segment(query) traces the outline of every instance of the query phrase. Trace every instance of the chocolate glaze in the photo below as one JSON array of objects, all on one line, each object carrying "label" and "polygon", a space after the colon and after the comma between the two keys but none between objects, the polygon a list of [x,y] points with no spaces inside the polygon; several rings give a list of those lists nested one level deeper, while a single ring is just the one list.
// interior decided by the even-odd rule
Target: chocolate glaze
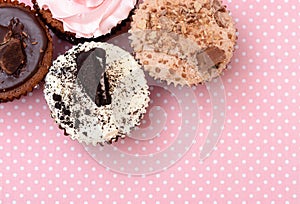
[{"label": "chocolate glaze", "polygon": [[98,107],[105,105],[111,104],[111,96],[109,92],[109,85],[107,77],[105,72],[106,68],[106,53],[104,49],[99,48],[95,48],[86,52],[82,52],[78,54],[76,59],[77,69],[77,78],[80,82],[88,96],[93,100]]},{"label": "chocolate glaze", "polygon": [[13,18],[18,19],[24,27],[22,32],[26,37],[22,38],[22,42],[24,47],[24,51],[26,56],[26,62],[24,66],[19,70],[17,74],[9,75],[4,70],[0,69],[0,91],[10,90],[15,88],[21,85],[33,75],[36,73],[42,60],[44,55],[43,52],[46,49],[48,41],[46,33],[37,20],[34,14],[22,9],[9,6],[3,6],[2,8],[0,4],[0,44],[2,43],[9,29],[8,29],[10,22]]}]

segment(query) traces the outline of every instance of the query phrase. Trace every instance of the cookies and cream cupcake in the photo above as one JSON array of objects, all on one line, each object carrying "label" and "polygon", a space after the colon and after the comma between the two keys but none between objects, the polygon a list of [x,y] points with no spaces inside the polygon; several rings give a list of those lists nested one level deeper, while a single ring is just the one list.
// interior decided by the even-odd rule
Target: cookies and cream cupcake
[{"label": "cookies and cream cupcake", "polygon": [[135,12],[133,16],[130,33],[135,56],[149,73],[153,78],[164,80],[175,85],[193,85],[209,81],[213,78],[219,76],[226,67],[232,57],[237,37],[234,22],[228,11],[220,0],[189,0],[185,1],[175,0],[144,0]]},{"label": "cookies and cream cupcake", "polygon": [[144,73],[140,66],[129,53],[118,47],[107,43],[93,42],[87,42],[73,47],[54,61],[45,79],[44,95],[51,111],[51,115],[54,119],[65,131],[72,139],[89,144],[102,144],[111,142],[130,133],[131,129],[138,125],[145,112],[150,100],[148,88]]}]

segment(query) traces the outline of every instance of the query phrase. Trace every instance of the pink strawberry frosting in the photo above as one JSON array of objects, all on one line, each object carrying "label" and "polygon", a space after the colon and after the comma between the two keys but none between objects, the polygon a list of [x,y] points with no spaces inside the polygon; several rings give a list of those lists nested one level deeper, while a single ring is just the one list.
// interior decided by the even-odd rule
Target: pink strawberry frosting
[{"label": "pink strawberry frosting", "polygon": [[61,0],[57,1],[51,0],[37,0],[40,7],[44,9],[49,9],[51,12],[53,17],[63,22],[64,30],[76,33],[76,37],[83,37],[87,38],[96,37],[109,33],[113,27],[114,27],[123,20],[128,17],[129,12],[133,9],[135,5],[137,0]]}]

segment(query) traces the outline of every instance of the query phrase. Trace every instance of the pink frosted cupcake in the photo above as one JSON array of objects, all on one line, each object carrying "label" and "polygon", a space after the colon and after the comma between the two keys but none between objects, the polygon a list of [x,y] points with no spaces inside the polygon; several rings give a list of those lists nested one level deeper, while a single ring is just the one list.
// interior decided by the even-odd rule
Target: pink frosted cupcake
[{"label": "pink frosted cupcake", "polygon": [[112,29],[122,22],[123,20],[127,18],[130,12],[134,7],[137,1],[135,0],[62,0],[57,3],[57,1],[49,0],[32,0],[34,7],[45,21],[48,26],[54,30],[56,34],[68,40],[75,41],[81,38],[86,40],[96,38],[111,33]]}]

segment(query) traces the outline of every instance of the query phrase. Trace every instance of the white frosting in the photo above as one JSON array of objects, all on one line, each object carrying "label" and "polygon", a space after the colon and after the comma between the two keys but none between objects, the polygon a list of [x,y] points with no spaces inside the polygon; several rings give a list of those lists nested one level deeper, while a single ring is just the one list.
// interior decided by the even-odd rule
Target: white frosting
[{"label": "white frosting", "polygon": [[[141,68],[131,55],[127,52],[118,47],[105,43],[97,43],[93,42],[78,45],[74,47],[64,55],[59,56],[53,63],[45,80],[45,87],[44,91],[45,97],[51,111],[51,115],[60,126],[65,129],[72,139],[89,144],[105,143],[110,141],[118,136],[123,136],[130,133],[131,129],[140,123],[140,119],[144,114],[150,100],[148,88],[144,73]],[[110,85],[110,92],[112,99],[112,103],[108,105],[98,107],[90,97],[85,94],[81,85],[76,78],[75,73],[77,72],[76,61],[76,54],[96,47],[103,48],[106,52],[106,61],[107,67],[106,71]],[[56,106],[57,102],[53,97],[54,94],[61,96],[62,100],[60,107]],[[70,112],[69,117],[65,112],[66,109]]]}]

